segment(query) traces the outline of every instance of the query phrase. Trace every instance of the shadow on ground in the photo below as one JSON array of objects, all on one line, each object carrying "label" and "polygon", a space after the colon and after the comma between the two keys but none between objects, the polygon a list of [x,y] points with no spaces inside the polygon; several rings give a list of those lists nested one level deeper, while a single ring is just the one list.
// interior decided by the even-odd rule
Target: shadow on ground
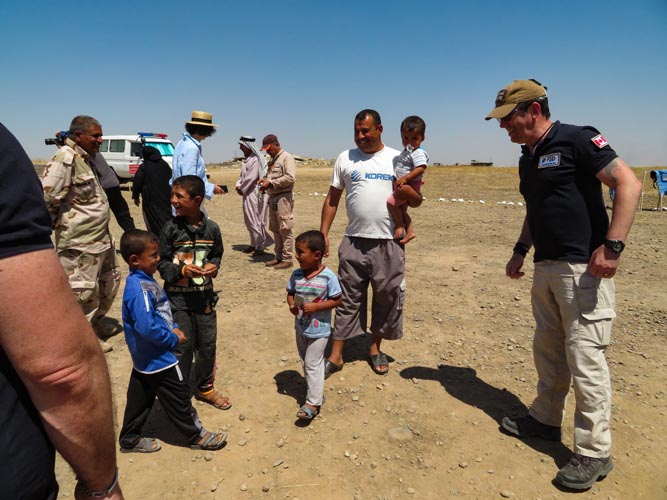
[{"label": "shadow on ground", "polygon": [[[306,401],[306,394],[307,388],[305,379],[301,374],[294,370],[285,370],[274,375],[274,380],[276,384],[277,392],[282,395],[286,395],[291,397],[296,401],[298,406],[302,406]],[[307,427],[313,420],[295,418],[294,426],[303,427]]]},{"label": "shadow on ground", "polygon": [[[367,362],[370,367],[369,355],[369,351],[371,343],[371,334],[365,333],[352,338],[345,341],[343,351],[343,359],[344,363],[359,361]],[[396,361],[393,357],[386,353],[384,353],[387,357],[390,363]],[[325,352],[325,357],[329,356],[330,346],[328,346]]]},{"label": "shadow on ground", "polygon": [[244,252],[245,254],[245,251],[251,248],[250,245],[246,244],[233,244],[231,247],[233,251]]},{"label": "shadow on ground", "polygon": [[306,383],[302,374],[294,370],[284,370],[274,375],[274,380],[276,384],[276,389],[279,394],[290,396],[300,405],[304,404],[306,393]]},{"label": "shadow on ground", "polygon": [[250,249],[250,245],[246,244],[233,244],[231,247],[233,251],[244,253],[248,256],[248,261],[252,263],[265,263],[273,259],[274,259],[274,252],[260,251],[249,253],[246,251]]},{"label": "shadow on ground", "polygon": [[[439,382],[449,395],[474,408],[480,409],[496,422],[499,426],[499,432],[506,433],[500,426],[503,416],[523,416],[528,413],[528,409],[516,395],[504,388],[500,389],[489,384],[477,376],[477,372],[473,368],[440,364],[437,368],[418,366],[409,367],[399,372],[402,378],[409,379],[430,380]],[[541,453],[551,456],[558,468],[564,466],[570,459],[572,452],[560,442],[553,442],[530,438],[524,440],[526,445]]]},{"label": "shadow on ground", "polygon": [[[163,410],[157,398],[147,420],[142,430],[142,434],[146,437],[154,438],[164,443],[174,446],[185,447],[189,446],[188,440],[182,435],[171,421]],[[202,423],[206,429],[206,423],[202,422]]]}]

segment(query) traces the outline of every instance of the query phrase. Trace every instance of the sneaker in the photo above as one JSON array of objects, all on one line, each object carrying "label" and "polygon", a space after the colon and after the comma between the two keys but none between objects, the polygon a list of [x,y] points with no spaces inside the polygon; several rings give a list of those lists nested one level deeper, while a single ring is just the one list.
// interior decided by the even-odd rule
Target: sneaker
[{"label": "sneaker", "polygon": [[528,415],[529,416],[512,419],[508,417],[504,417],[501,423],[502,428],[508,432],[520,438],[526,438],[535,437],[551,441],[561,441],[562,433],[560,427],[546,425],[536,420],[532,416]]},{"label": "sneaker", "polygon": [[101,348],[103,353],[107,353],[112,351],[113,350],[113,346],[110,345],[110,344],[99,338],[98,339],[100,347]]},{"label": "sneaker", "polygon": [[281,262],[276,265],[275,265],[274,269],[284,269],[293,267],[293,263],[290,261],[281,261]]},{"label": "sneaker", "polygon": [[604,478],[613,468],[613,462],[611,456],[603,458],[597,458],[585,456],[575,453],[570,460],[564,467],[560,469],[555,478],[556,483],[571,489],[580,490],[590,489],[596,481]]}]

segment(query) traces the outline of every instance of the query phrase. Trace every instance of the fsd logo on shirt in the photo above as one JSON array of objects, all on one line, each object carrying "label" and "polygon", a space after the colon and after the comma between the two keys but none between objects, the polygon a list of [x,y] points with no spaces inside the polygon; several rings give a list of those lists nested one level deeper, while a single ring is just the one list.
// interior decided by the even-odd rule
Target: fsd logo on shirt
[{"label": "fsd logo on shirt", "polygon": [[560,165],[561,153],[553,153],[555,154],[544,155],[539,158],[538,168],[547,168],[556,167]]}]

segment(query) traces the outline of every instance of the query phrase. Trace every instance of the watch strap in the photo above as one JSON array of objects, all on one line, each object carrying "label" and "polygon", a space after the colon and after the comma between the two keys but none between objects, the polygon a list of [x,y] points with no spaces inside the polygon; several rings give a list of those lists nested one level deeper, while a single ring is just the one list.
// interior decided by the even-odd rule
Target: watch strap
[{"label": "watch strap", "polygon": [[114,489],[117,486],[119,477],[118,468],[116,468],[115,474],[112,482],[110,486],[103,490],[89,490],[85,484],[81,483],[82,488],[85,495],[92,498],[103,498],[110,494]]}]

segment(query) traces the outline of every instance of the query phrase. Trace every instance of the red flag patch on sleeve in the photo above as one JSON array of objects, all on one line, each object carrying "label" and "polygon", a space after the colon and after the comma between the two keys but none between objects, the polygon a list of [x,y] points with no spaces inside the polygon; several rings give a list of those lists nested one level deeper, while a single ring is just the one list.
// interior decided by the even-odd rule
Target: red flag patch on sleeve
[{"label": "red flag patch on sleeve", "polygon": [[603,147],[608,145],[608,143],[606,139],[600,134],[599,134],[594,137],[590,140],[599,148],[603,148]]}]

